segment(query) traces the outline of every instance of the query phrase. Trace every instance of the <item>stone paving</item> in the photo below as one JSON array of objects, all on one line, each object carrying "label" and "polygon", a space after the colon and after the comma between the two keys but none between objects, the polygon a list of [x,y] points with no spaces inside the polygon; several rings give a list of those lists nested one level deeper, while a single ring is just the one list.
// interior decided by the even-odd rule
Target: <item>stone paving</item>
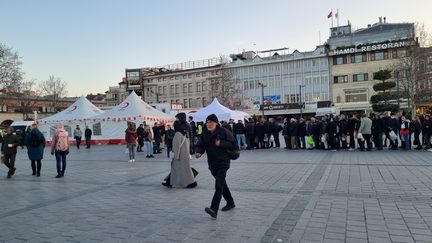
[{"label": "stone paving", "polygon": [[142,153],[137,154],[137,163],[129,163],[122,145],[107,145],[78,150],[73,148],[69,156],[65,177],[60,179],[53,178],[56,174],[54,158],[47,152],[43,161],[41,178],[31,176],[30,163],[27,159],[26,150],[20,150],[16,164],[17,172],[12,179],[6,179],[6,166],[0,166],[0,242],[218,242],[432,242],[432,152],[379,151],[369,152],[347,151],[330,152],[326,151],[287,151],[283,149],[274,149],[243,152],[239,160],[232,162],[227,179],[237,206],[233,211],[219,212],[217,221],[212,219],[203,211],[209,205],[214,189],[214,181],[209,172],[205,159],[193,160],[192,164],[200,173],[197,178],[198,187],[194,189],[168,189],[159,184],[169,171],[170,160],[163,154],[147,160]]}]

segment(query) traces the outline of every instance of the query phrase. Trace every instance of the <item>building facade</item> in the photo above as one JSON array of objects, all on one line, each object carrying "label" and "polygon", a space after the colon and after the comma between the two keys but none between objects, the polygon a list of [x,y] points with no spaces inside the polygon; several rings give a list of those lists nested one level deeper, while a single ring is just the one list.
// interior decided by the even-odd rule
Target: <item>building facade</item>
[{"label": "building facade", "polygon": [[129,92],[127,90],[126,78],[123,78],[123,81],[118,84],[118,86],[110,86],[108,90],[108,91],[105,92],[106,96],[105,100],[106,102],[106,106],[110,107],[118,105],[123,101],[124,101],[129,94]]},{"label": "building facade", "polygon": [[[278,49],[258,52],[258,55],[253,52],[246,52],[231,55],[232,62],[227,65],[232,70],[233,74],[232,80],[240,85],[241,91],[239,95],[240,107],[250,113],[258,114],[262,113],[261,108],[265,111],[264,115],[277,115],[307,113],[316,113],[319,108],[330,106],[330,91],[328,58],[324,46],[319,46],[314,51],[306,52],[300,52],[296,50],[289,54],[287,48]],[[264,100],[264,105],[261,106]]]},{"label": "building facade", "polygon": [[213,83],[221,77],[221,61],[217,58],[208,59],[169,65],[163,67],[132,69],[126,69],[127,90],[134,90],[140,92],[144,101],[152,105],[159,103],[168,103],[172,105],[173,109],[188,109],[201,108],[207,105],[211,102],[211,87]]},{"label": "building facade", "polygon": [[375,94],[373,86],[377,81],[373,80],[374,73],[380,70],[388,69],[394,71],[399,64],[399,59],[409,55],[410,48],[416,44],[414,33],[414,24],[410,23],[387,23],[385,18],[380,18],[378,23],[371,25],[365,28],[353,31],[351,25],[335,27],[330,29],[330,36],[327,43],[330,67],[330,75],[332,95],[332,102],[336,108],[342,112],[370,112],[371,108],[370,97]]},{"label": "building facade", "polygon": [[420,48],[417,63],[418,61],[418,76],[417,74],[418,79],[416,83],[416,88],[417,92],[416,97],[416,113],[426,114],[432,112],[432,47],[428,47],[426,48]]}]

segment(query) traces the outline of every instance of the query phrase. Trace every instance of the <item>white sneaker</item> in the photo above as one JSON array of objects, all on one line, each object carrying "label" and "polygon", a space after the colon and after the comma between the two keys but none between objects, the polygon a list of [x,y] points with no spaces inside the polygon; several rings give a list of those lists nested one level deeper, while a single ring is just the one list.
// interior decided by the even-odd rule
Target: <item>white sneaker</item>
[{"label": "white sneaker", "polygon": [[130,164],[132,161],[133,160],[129,160]]},{"label": "white sneaker", "polygon": [[135,162],[135,159],[133,159],[132,162]]}]

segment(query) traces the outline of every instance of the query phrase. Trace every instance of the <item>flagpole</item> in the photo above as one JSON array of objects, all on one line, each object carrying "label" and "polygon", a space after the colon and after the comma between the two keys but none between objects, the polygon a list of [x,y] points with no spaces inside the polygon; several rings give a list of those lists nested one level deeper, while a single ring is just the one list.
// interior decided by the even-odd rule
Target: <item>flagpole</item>
[{"label": "flagpole", "polygon": [[337,27],[339,27],[339,12],[337,8],[336,19],[337,17]]},{"label": "flagpole", "polygon": [[333,29],[334,25],[333,19],[334,20],[333,14],[333,10],[331,10],[331,16],[332,26]]}]

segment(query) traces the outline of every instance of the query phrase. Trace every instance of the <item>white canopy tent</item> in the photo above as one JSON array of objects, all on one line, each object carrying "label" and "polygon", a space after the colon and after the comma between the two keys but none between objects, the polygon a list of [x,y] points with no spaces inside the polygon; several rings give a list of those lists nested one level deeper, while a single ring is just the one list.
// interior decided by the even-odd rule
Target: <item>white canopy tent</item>
[{"label": "white canopy tent", "polygon": [[192,114],[194,121],[199,122],[205,122],[206,119],[208,115],[214,114],[217,116],[220,121],[228,121],[232,119],[236,121],[238,120],[242,120],[246,119],[250,117],[250,115],[246,113],[245,112],[232,110],[220,104],[216,97],[211,104],[207,106]]},{"label": "white canopy tent", "polygon": [[132,122],[138,124],[142,123],[144,121],[149,125],[153,126],[153,123],[158,122],[169,123],[174,121],[174,117],[173,117],[154,108],[145,102],[133,91],[122,103],[104,113],[91,118],[93,121],[101,123],[102,137],[110,143],[120,143],[124,141],[125,133],[127,126],[127,122]]},{"label": "white canopy tent", "polygon": [[53,133],[56,128],[58,123],[61,122],[65,125],[65,129],[69,132],[71,137],[73,136],[72,133],[76,125],[81,125],[80,126],[83,131],[85,127],[91,120],[90,118],[100,114],[103,114],[104,112],[94,105],[88,100],[83,96],[82,96],[70,106],[66,109],[60,112],[48,117],[37,120],[40,130],[44,135],[47,141],[51,141]]}]

